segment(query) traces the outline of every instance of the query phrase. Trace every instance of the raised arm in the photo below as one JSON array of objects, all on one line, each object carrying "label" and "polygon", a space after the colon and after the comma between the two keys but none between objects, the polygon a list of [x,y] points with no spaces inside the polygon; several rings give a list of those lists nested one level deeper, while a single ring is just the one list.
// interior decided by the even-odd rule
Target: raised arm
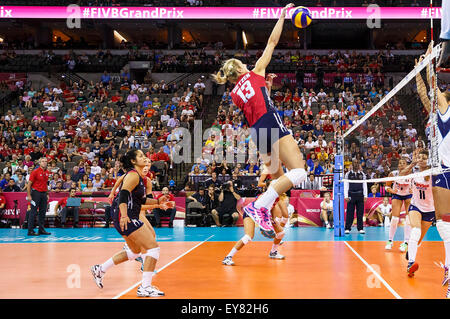
[{"label": "raised arm", "polygon": [[284,23],[286,13],[288,9],[294,7],[294,4],[291,3],[282,9],[280,17],[275,26],[270,36],[266,47],[262,55],[258,60],[255,65],[253,72],[262,76],[265,77],[265,70],[270,62],[275,48],[280,38]]}]

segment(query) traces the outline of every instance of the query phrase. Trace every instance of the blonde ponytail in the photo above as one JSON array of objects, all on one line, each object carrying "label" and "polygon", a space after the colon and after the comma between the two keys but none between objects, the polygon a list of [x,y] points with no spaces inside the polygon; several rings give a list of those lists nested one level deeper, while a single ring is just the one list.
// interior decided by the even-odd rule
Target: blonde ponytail
[{"label": "blonde ponytail", "polygon": [[226,61],[225,61],[223,65],[220,69],[216,74],[212,74],[212,77],[215,82],[219,84],[225,84],[228,80],[232,82],[234,82],[238,79],[241,74],[242,71],[245,70],[245,67],[241,61],[237,59],[230,59]]}]

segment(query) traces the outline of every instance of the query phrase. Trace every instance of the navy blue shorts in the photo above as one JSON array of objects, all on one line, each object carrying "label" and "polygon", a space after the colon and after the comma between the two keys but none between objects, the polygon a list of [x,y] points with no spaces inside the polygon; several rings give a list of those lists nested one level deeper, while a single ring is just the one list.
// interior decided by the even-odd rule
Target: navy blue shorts
[{"label": "navy blue shorts", "polygon": [[129,216],[130,220],[130,221],[127,225],[127,229],[123,231],[121,230],[120,223],[120,216],[119,218],[120,213],[119,209],[114,202],[111,209],[112,213],[112,218],[115,229],[117,230],[120,235],[123,235],[128,236],[138,229],[144,225],[144,223],[137,218]]},{"label": "navy blue shorts", "polygon": [[409,207],[408,212],[412,211],[416,211],[420,213],[422,215],[422,219],[423,221],[432,222],[435,220],[435,212],[423,212],[415,206],[411,204]]},{"label": "navy blue shorts", "polygon": [[249,217],[245,211],[243,214],[243,219],[248,218],[249,218]]},{"label": "navy blue shorts", "polygon": [[395,199],[403,201],[409,199],[411,199],[412,198],[412,194],[401,196],[403,195],[392,194],[392,199]]},{"label": "navy blue shorts", "polygon": [[256,145],[259,152],[263,154],[271,153],[273,144],[283,137],[290,134],[290,133],[284,125],[281,118],[277,112],[270,111],[264,115],[251,127],[250,131],[251,137],[253,141]]},{"label": "navy blue shorts", "polygon": [[[450,189],[450,172],[448,172],[441,174],[432,176],[432,186],[435,187],[439,187],[447,189]],[[441,165],[443,169],[447,169],[448,167]]]}]

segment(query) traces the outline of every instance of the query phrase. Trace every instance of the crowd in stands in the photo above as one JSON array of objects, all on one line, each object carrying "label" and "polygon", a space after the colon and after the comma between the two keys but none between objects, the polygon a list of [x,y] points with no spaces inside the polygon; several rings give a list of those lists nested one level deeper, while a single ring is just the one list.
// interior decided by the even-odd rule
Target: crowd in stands
[{"label": "crowd in stands", "polygon": [[47,157],[52,175],[50,179],[49,191],[66,191],[71,188],[87,192],[111,189],[117,178],[124,173],[118,160],[120,154],[133,147],[143,149],[153,164],[151,170],[154,176],[155,189],[159,189],[173,179],[174,165],[172,157],[177,148],[176,143],[184,137],[181,128],[189,129],[193,120],[202,109],[204,86],[198,85],[192,89],[188,87],[169,91],[163,83],[148,85],[129,81],[129,70],[124,70],[121,74],[121,83],[112,83],[106,71],[97,83],[81,81],[67,84],[63,82],[58,86],[49,85],[39,89],[23,86],[17,87],[21,94],[15,108],[10,108],[0,119],[0,187],[5,191],[23,191],[30,174],[40,157]]}]

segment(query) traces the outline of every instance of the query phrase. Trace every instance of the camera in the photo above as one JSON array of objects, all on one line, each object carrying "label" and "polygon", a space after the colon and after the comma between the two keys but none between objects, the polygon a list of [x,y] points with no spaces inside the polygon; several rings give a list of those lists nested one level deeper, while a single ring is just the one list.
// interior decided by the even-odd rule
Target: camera
[{"label": "camera", "polygon": [[220,189],[222,190],[220,191],[229,192],[230,192],[230,188],[231,186],[230,182],[227,182],[223,184]]}]

